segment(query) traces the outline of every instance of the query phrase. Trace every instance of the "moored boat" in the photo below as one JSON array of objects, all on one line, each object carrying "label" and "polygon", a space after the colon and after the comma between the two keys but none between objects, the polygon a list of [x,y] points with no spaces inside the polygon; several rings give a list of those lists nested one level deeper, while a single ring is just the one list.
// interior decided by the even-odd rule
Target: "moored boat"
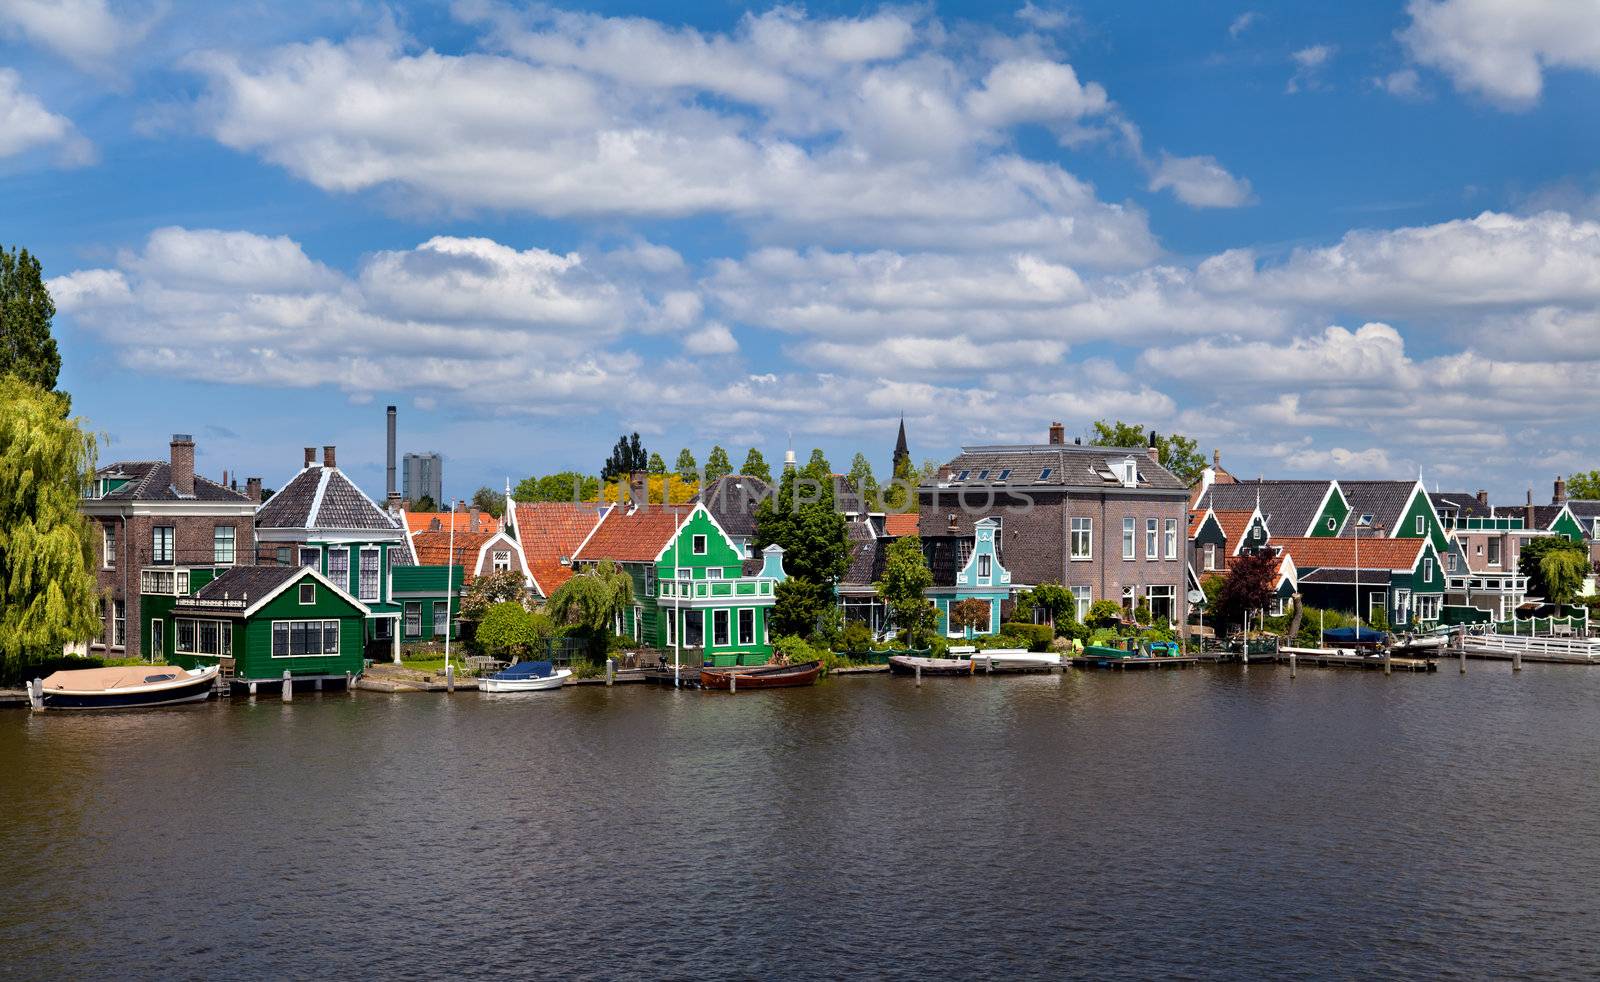
[{"label": "moored boat", "polygon": [[1408,654],[1442,650],[1447,646],[1450,640],[1449,636],[1444,634],[1434,634],[1422,636],[1409,636],[1394,643],[1393,648],[1394,652],[1403,652]]},{"label": "moored boat", "polygon": [[518,663],[490,676],[482,677],[478,680],[479,692],[502,693],[552,690],[561,688],[572,674],[570,669],[554,669],[550,661],[533,661]]},{"label": "moored boat", "polygon": [[815,683],[823,667],[819,660],[791,665],[771,665],[722,669],[701,668],[700,679],[702,688],[744,690],[807,686]]},{"label": "moored boat", "polygon": [[986,670],[991,667],[997,671],[1011,671],[1040,670],[1058,667],[1062,665],[1061,655],[1053,652],[1031,652],[1024,649],[989,649],[972,654],[971,659],[976,672],[980,666]]},{"label": "moored boat", "polygon": [[41,709],[73,709],[77,710],[146,708],[202,701],[209,697],[220,670],[217,665],[191,669],[167,665],[133,665],[58,671],[32,686],[34,707]]},{"label": "moored boat", "polygon": [[915,674],[919,668],[922,675],[969,675],[973,673],[973,661],[969,658],[954,659],[895,655],[888,660],[891,672],[903,674]]}]

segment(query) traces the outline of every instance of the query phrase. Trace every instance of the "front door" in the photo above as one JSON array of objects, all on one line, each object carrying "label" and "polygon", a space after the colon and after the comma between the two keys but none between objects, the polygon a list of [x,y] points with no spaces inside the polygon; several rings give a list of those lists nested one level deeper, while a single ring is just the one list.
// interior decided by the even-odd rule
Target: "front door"
[{"label": "front door", "polygon": [[151,662],[160,663],[166,661],[164,646],[164,622],[160,620],[153,620],[150,624],[150,650],[149,654]]}]

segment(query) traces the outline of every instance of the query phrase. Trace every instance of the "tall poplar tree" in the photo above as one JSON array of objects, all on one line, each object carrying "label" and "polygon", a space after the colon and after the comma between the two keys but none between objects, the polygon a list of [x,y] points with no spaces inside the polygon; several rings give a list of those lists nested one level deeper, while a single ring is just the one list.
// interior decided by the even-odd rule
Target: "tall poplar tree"
[{"label": "tall poplar tree", "polygon": [[770,469],[762,454],[757,448],[751,447],[748,451],[740,472],[745,475],[758,478],[770,484],[772,479]]},{"label": "tall poplar tree", "polygon": [[732,473],[732,466],[727,451],[718,444],[711,449],[705,467],[705,481],[709,484],[728,474]]},{"label": "tall poplar tree", "polygon": [[60,653],[64,644],[88,640],[100,631],[90,523],[77,510],[81,493],[93,476],[96,442],[76,418],[67,418],[67,398],[12,377],[0,376],[0,662],[8,676],[26,661]]},{"label": "tall poplar tree", "polygon": [[41,264],[26,250],[0,248],[0,375],[10,374],[45,390],[53,390],[56,386],[61,360],[51,329],[55,306],[44,283]]},{"label": "tall poplar tree", "polygon": [[683,448],[677,457],[674,470],[680,478],[686,481],[693,481],[698,479],[698,467],[695,457],[688,448]]}]

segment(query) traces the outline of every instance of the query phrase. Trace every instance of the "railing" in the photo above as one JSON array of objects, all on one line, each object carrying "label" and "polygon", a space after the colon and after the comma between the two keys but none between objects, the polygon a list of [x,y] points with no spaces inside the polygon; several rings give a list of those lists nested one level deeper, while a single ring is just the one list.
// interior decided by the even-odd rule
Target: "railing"
[{"label": "railing", "polygon": [[1580,634],[1586,633],[1588,626],[1587,619],[1576,616],[1564,618],[1552,617],[1546,618],[1515,619],[1496,623],[1495,629],[1499,634],[1516,636],[1531,637],[1542,635],[1553,635],[1559,629],[1569,633]]},{"label": "railing", "polygon": [[1536,637],[1498,634],[1472,635],[1467,647],[1508,652],[1515,651],[1585,657],[1600,661],[1600,639],[1579,638]]},{"label": "railing", "polygon": [[743,577],[735,579],[710,580],[664,579],[657,581],[657,597],[662,598],[700,599],[705,598],[772,596],[775,581],[765,577]]}]

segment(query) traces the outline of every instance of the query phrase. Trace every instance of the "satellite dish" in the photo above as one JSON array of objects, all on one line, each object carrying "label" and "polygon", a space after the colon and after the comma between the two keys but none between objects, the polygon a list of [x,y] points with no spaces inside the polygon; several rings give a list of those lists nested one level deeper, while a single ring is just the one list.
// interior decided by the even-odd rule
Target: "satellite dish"
[{"label": "satellite dish", "polygon": [[1190,605],[1204,605],[1206,600],[1206,594],[1201,590],[1196,589],[1188,592],[1187,596],[1187,600]]}]

